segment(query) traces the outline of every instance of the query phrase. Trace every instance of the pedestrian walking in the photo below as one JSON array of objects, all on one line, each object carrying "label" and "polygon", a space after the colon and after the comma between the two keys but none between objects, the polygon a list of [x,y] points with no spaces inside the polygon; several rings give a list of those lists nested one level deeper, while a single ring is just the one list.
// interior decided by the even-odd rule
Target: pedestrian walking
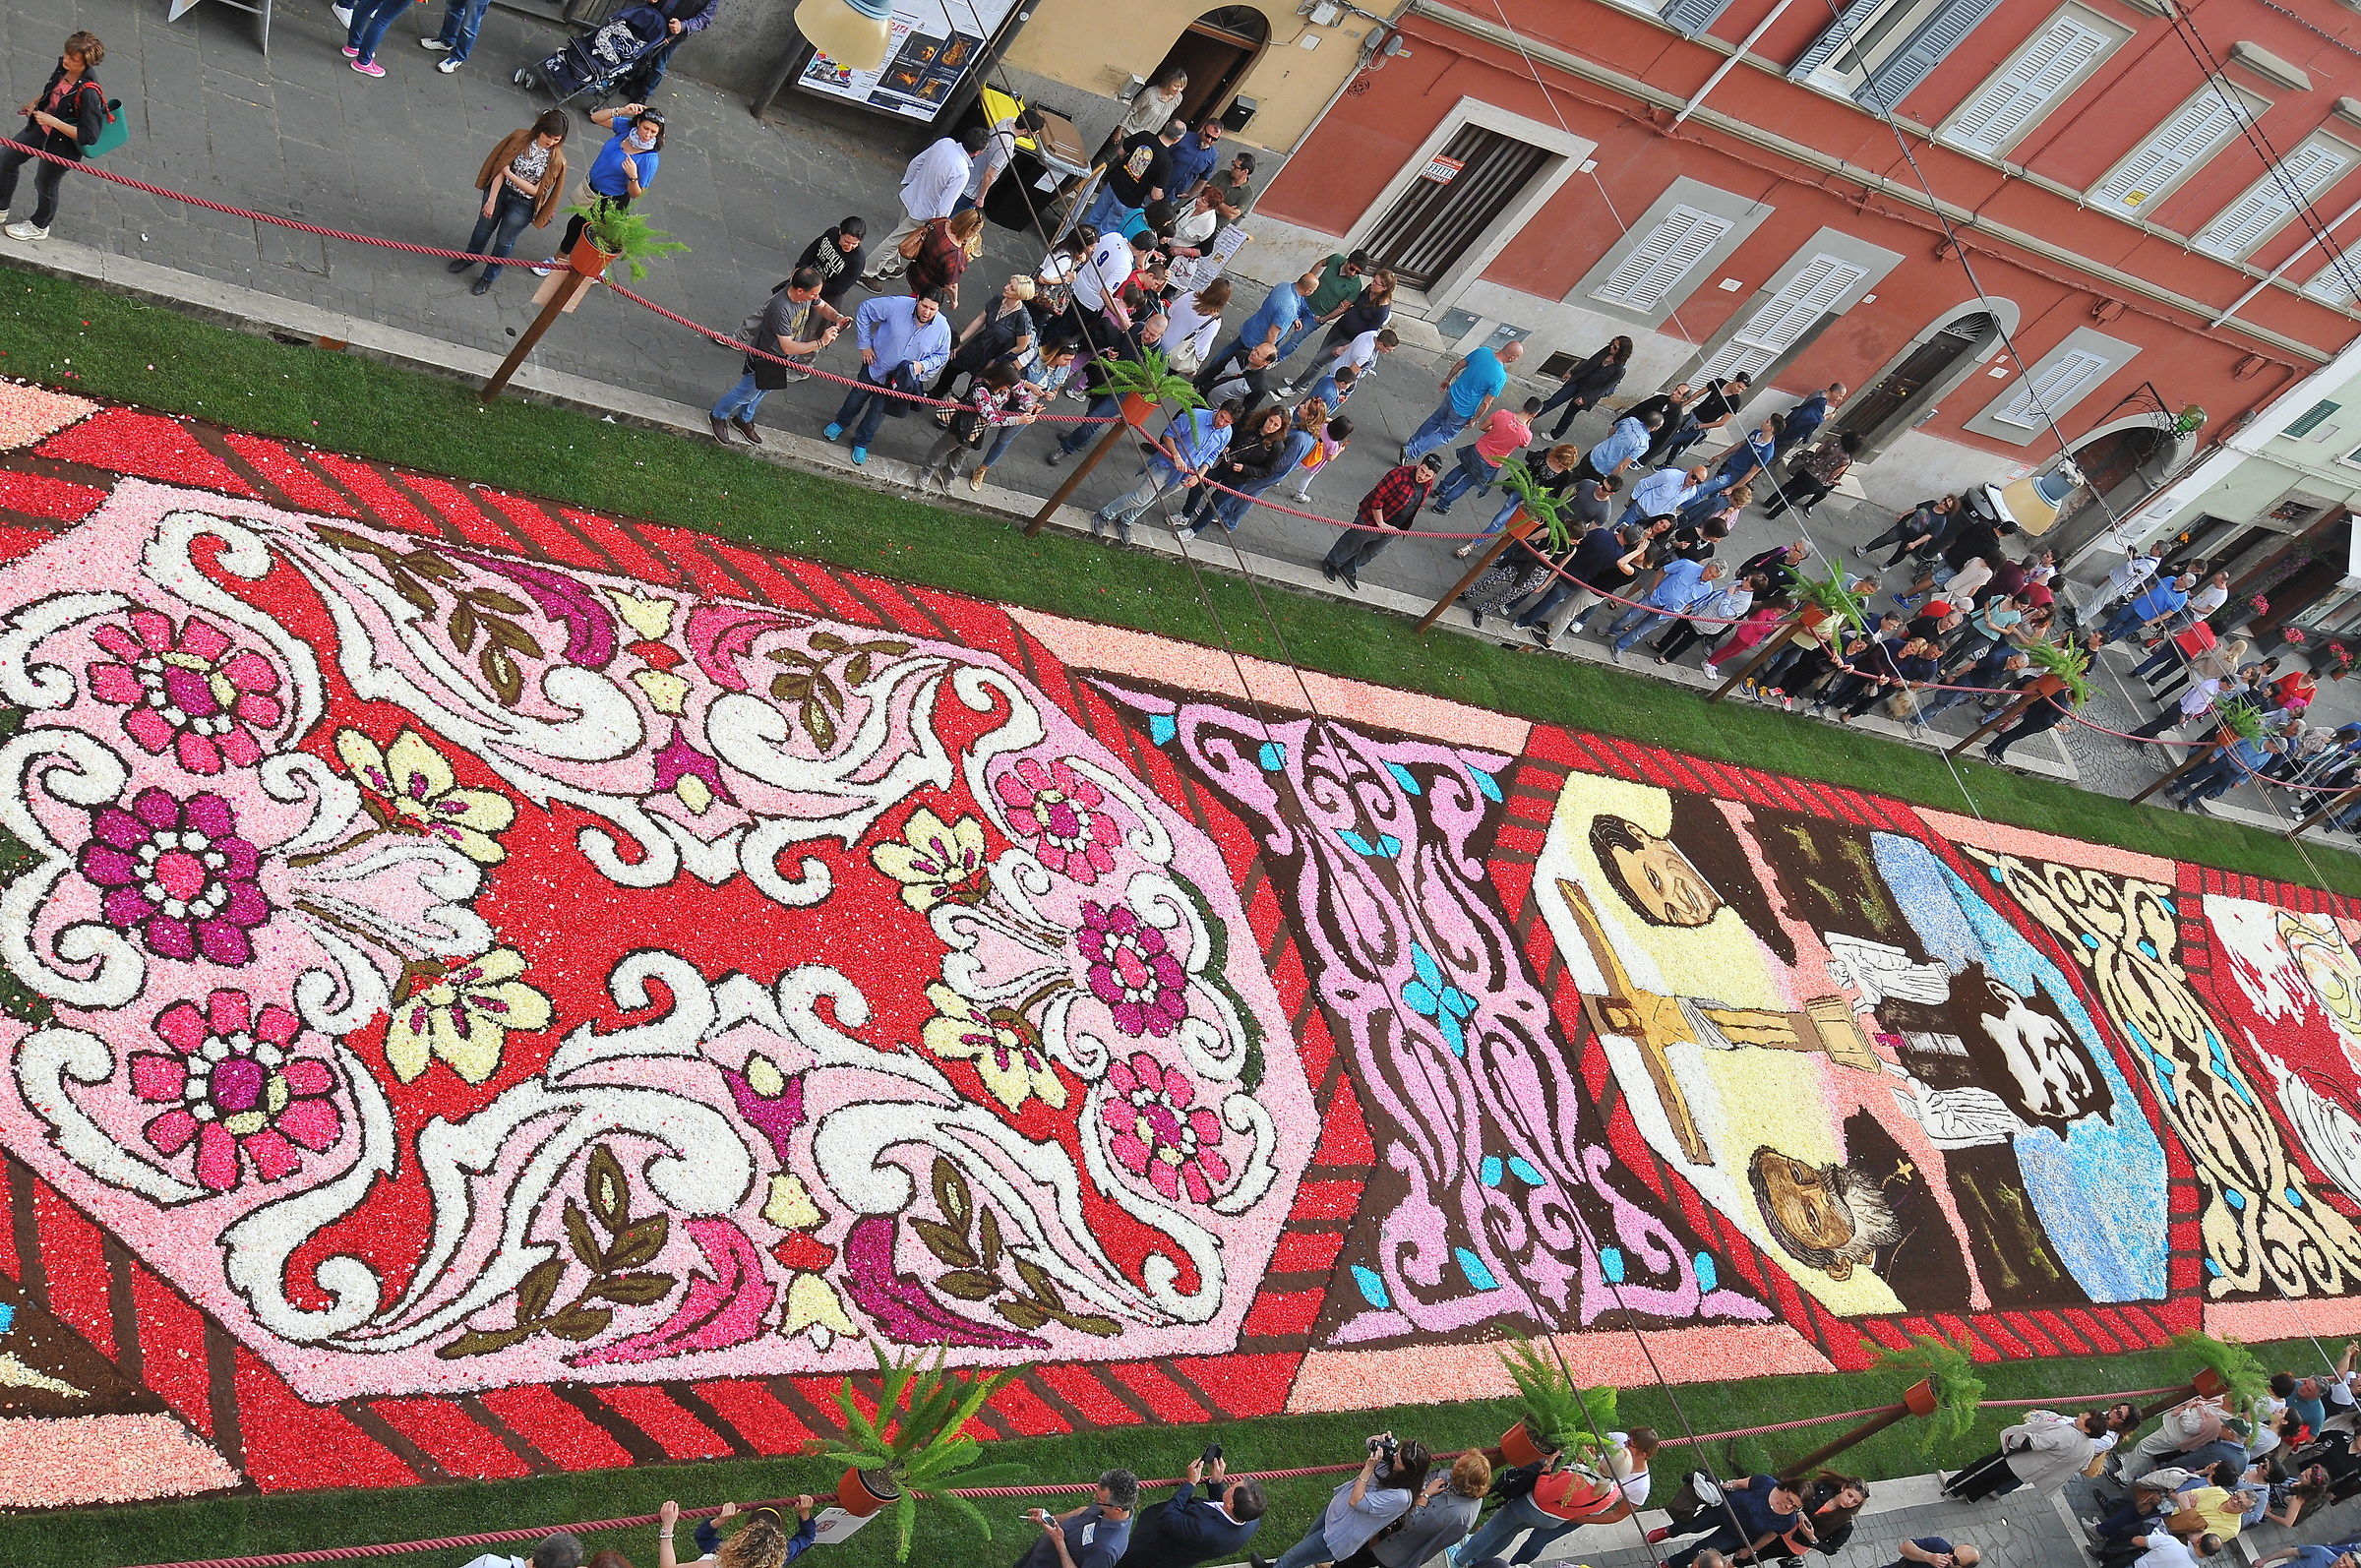
[{"label": "pedestrian walking", "polygon": [[[628,209],[653,184],[660,162],[666,128],[665,117],[637,100],[590,112],[592,123],[613,132],[596,156],[585,178],[591,209]],[[570,254],[585,229],[587,217],[578,211],[571,216],[560,246],[560,256]],[[554,260],[535,269],[543,275],[558,269]]]},{"label": "pedestrian walking", "polygon": [[[1317,446],[1328,421],[1327,406],[1317,398],[1306,398],[1288,416],[1269,465],[1260,471],[1242,471],[1235,478],[1225,477],[1222,482],[1235,488],[1236,494],[1216,494],[1209,504],[1210,520],[1218,520],[1226,532],[1233,532],[1253,507],[1254,500],[1286,479]],[[1192,517],[1191,526],[1182,530],[1183,537],[1193,538],[1201,534],[1209,519],[1199,514]]]},{"label": "pedestrian walking", "polygon": [[[1827,498],[1852,465],[1862,444],[1860,436],[1850,430],[1839,433],[1832,441],[1820,443],[1791,465],[1788,480],[1775,489],[1774,497],[1764,510],[1767,516],[1778,517],[1791,506],[1808,516],[1815,506]],[[1788,444],[1784,426],[1780,437],[1783,448]]]},{"label": "pedestrian walking", "polygon": [[1101,154],[1102,161],[1108,151],[1120,146],[1128,138],[1139,133],[1159,131],[1180,114],[1180,103],[1190,81],[1184,71],[1175,69],[1164,74],[1143,88],[1134,95]]},{"label": "pedestrian walking", "polygon": [[1722,564],[1675,557],[1665,564],[1640,601],[1627,607],[1608,626],[1605,633],[1610,645],[1610,659],[1619,663],[1624,652],[1650,631],[1652,621],[1675,622],[1699,611],[1721,592],[1717,584],[1725,573]]},{"label": "pedestrian walking", "polygon": [[437,31],[419,40],[421,48],[444,55],[437,63],[437,69],[445,75],[455,73],[471,54],[491,0],[445,0],[443,20]]},{"label": "pedestrian walking", "polygon": [[1299,320],[1316,286],[1316,274],[1306,273],[1297,278],[1274,285],[1254,312],[1246,318],[1238,334],[1224,345],[1199,375],[1200,392],[1208,391],[1218,373],[1255,347],[1268,345],[1273,351],[1264,364],[1275,364],[1280,355],[1278,346],[1283,336]]},{"label": "pedestrian walking", "polygon": [[642,54],[619,89],[629,96],[642,102],[652,97],[665,76],[670,58],[687,39],[709,27],[718,16],[722,0],[642,0],[634,10],[652,11],[661,29],[656,46]]},{"label": "pedestrian walking", "polygon": [[929,482],[947,492],[963,452],[981,449],[989,438],[1005,427],[1021,428],[1037,419],[1041,401],[1036,388],[1026,381],[1014,365],[1003,361],[993,365],[976,377],[941,434],[922,461],[922,486]]},{"label": "pedestrian walking", "polygon": [[1194,539],[1201,525],[1211,522],[1217,501],[1228,499],[1218,487],[1236,488],[1277,476],[1289,426],[1288,410],[1276,403],[1252,408],[1239,420],[1222,454],[1208,465],[1174,525],[1182,539]]},{"label": "pedestrian walking", "polygon": [[971,156],[969,178],[958,205],[961,210],[983,207],[990,190],[1012,161],[1021,139],[1038,136],[1046,127],[1046,120],[1037,109],[1025,107],[989,125],[985,148]]},{"label": "pedestrian walking", "polygon": [[[742,378],[708,410],[715,441],[728,447],[733,429],[750,445],[760,446],[763,440],[755,427],[755,417],[766,392],[810,377],[803,363],[835,340],[845,319],[823,302],[819,276],[813,269],[798,269],[742,328],[741,336],[751,349],[744,359]],[[779,363],[781,357],[798,360],[797,366]]]},{"label": "pedestrian walking", "polygon": [[[1192,202],[1198,197],[1221,158],[1220,145],[1227,128],[1220,118],[1208,114],[1198,126],[1171,149],[1169,177],[1167,188],[1168,199],[1178,204]],[[1209,200],[1205,205],[1210,211],[1215,205]]]},{"label": "pedestrian walking", "polygon": [[[568,174],[563,147],[572,122],[564,111],[554,109],[543,112],[530,127],[511,132],[491,150],[479,169],[475,188],[484,194],[476,223],[464,247],[472,255],[507,258],[526,223],[545,228],[553,216]],[[495,260],[487,263],[469,292],[479,296],[489,291],[502,269]],[[460,274],[475,264],[466,259],[448,263],[448,271]]]},{"label": "pedestrian walking", "polygon": [[851,458],[856,465],[867,462],[868,449],[884,417],[904,417],[911,399],[888,396],[874,389],[888,389],[917,396],[950,353],[950,332],[940,313],[940,302],[930,295],[875,297],[863,304],[854,320],[862,364],[855,385],[822,434],[831,443],[840,438],[848,427],[852,430]]},{"label": "pedestrian walking", "polygon": [[376,63],[375,56],[392,22],[412,3],[423,3],[423,0],[355,0],[345,41],[341,50],[353,71],[371,78],[382,78],[388,73]]},{"label": "pedestrian walking", "polygon": [[921,248],[905,271],[911,293],[935,295],[947,307],[957,305],[958,283],[968,266],[983,250],[984,213],[972,207],[927,226]]},{"label": "pedestrian walking", "polygon": [[1091,534],[1096,538],[1113,526],[1123,544],[1131,543],[1131,522],[1167,490],[1198,488],[1205,472],[1228,449],[1234,428],[1245,410],[1233,399],[1213,408],[1198,408],[1174,416],[1142,466],[1143,483],[1093,513]]},{"label": "pedestrian walking", "polygon": [[866,260],[867,221],[856,214],[847,216],[812,240],[797,259],[796,269],[813,269],[822,276],[819,298],[831,308],[842,312],[842,298],[860,278]]},{"label": "pedestrian walking", "polygon": [[2158,570],[2161,563],[2163,547],[2159,542],[2130,555],[2112,569],[2104,579],[2076,606],[2077,623],[2088,624],[2095,620],[2099,612],[2140,589]]},{"label": "pedestrian walking", "polygon": [[1814,437],[1834,409],[1843,403],[1848,393],[1846,386],[1840,381],[1801,399],[1781,416],[1778,455],[1783,457]]},{"label": "pedestrian walking", "polygon": [[1424,1490],[1432,1460],[1426,1445],[1415,1439],[1397,1442],[1390,1432],[1368,1438],[1366,1456],[1356,1478],[1335,1488],[1318,1523],[1277,1559],[1272,1568],[1312,1568],[1313,1563],[1345,1563],[1383,1531],[1405,1516]]},{"label": "pedestrian walking", "polygon": [[[1352,420],[1340,415],[1331,415],[1315,446],[1299,466],[1290,497],[1300,505],[1309,504],[1312,485],[1350,446],[1354,431]],[[1332,401],[1322,398],[1323,405],[1333,408],[1337,405]]]},{"label": "pedestrian walking", "polygon": [[917,244],[904,245],[928,225],[948,218],[956,210],[969,182],[972,159],[986,149],[990,135],[988,127],[974,126],[956,139],[946,136],[927,146],[907,163],[898,189],[904,217],[879,244],[875,268],[860,280],[875,291],[901,274],[920,251]]},{"label": "pedestrian walking", "polygon": [[1583,1525],[1615,1523],[1629,1517],[1646,1502],[1651,1483],[1648,1463],[1660,1444],[1653,1429],[1641,1426],[1628,1433],[1608,1432],[1613,1447],[1588,1465],[1565,1453],[1551,1455],[1536,1470],[1511,1471],[1500,1479],[1508,1497],[1458,1555],[1471,1564],[1490,1559],[1516,1565],[1535,1563],[1553,1542]]},{"label": "pedestrian walking", "polygon": [[1496,351],[1486,344],[1466,354],[1438,387],[1443,399],[1403,446],[1403,460],[1413,461],[1446,445],[1470,425],[1483,420],[1505,390],[1509,367],[1522,358],[1523,342],[1515,340]]},{"label": "pedestrian walking", "polygon": [[1350,253],[1331,253],[1313,272],[1314,285],[1299,315],[1279,341],[1277,357],[1282,363],[1293,355],[1317,328],[1332,325],[1359,299],[1376,266],[1366,252],[1357,251]]},{"label": "pedestrian walking", "polygon": [[[1532,425],[1541,407],[1541,398],[1527,398],[1519,409],[1495,408],[1487,418],[1483,432],[1473,443],[1456,451],[1457,463],[1436,492],[1431,505],[1435,516],[1447,514],[1450,504],[1465,494],[1486,495],[1505,460],[1521,452],[1531,441]],[[1459,553],[1462,559],[1468,552],[1464,547]]]},{"label": "pedestrian walking", "polygon": [[1354,521],[1361,526],[1342,530],[1321,562],[1323,574],[1330,581],[1342,579],[1352,592],[1360,589],[1358,572],[1383,552],[1397,534],[1410,531],[1440,471],[1440,461],[1430,454],[1389,470],[1356,508]]},{"label": "pedestrian walking", "polygon": [[1648,456],[1652,465],[1665,463],[1730,421],[1750,393],[1751,377],[1740,373],[1713,386],[1693,402],[1676,426],[1665,426]]},{"label": "pedestrian walking", "polygon": [[1693,644],[1703,641],[1710,645],[1751,615],[1757,599],[1767,592],[1767,583],[1760,574],[1750,574],[1696,602],[1682,618],[1652,644],[1658,665],[1667,665],[1682,657]]},{"label": "pedestrian walking", "polygon": [[1886,530],[1857,548],[1856,554],[1865,556],[1890,546],[1893,552],[1885,564],[1888,571],[1898,567],[1905,557],[1938,549],[1942,536],[1958,516],[1959,499],[1955,493],[1918,502],[1912,509],[1900,514]]},{"label": "pedestrian walking", "polygon": [[1081,221],[1103,231],[1122,228],[1152,202],[1164,199],[1171,179],[1171,151],[1187,132],[1181,120],[1173,119],[1159,126],[1132,134],[1123,141],[1104,168],[1098,192]]},{"label": "pedestrian walking", "polygon": [[[108,113],[104,92],[92,74],[107,52],[96,34],[82,30],[66,37],[57,64],[41,90],[19,110],[26,122],[15,138],[20,145],[0,151],[0,232],[20,241],[46,240],[57,210],[65,164],[34,158],[33,149],[78,164],[86,148],[98,141]],[[9,221],[20,172],[28,161],[33,161],[34,204],[30,217]]]},{"label": "pedestrian walking", "polygon": [[1546,398],[1540,412],[1545,415],[1551,408],[1564,408],[1550,434],[1553,441],[1564,441],[1575,416],[1594,407],[1616,391],[1623,380],[1634,345],[1628,336],[1618,336],[1568,369],[1562,385]]},{"label": "pedestrian walking", "polygon": [[991,302],[957,334],[952,353],[926,392],[931,398],[945,398],[961,376],[973,377],[1001,361],[1021,361],[1031,353],[1036,330],[1029,306],[1038,288],[1031,274],[1012,275]]},{"label": "pedestrian walking", "polygon": [[1167,304],[1168,324],[1164,341],[1168,362],[1176,373],[1193,376],[1203,365],[1222,325],[1222,315],[1233,297],[1233,286],[1229,278],[1217,276],[1195,293],[1179,293]]}]

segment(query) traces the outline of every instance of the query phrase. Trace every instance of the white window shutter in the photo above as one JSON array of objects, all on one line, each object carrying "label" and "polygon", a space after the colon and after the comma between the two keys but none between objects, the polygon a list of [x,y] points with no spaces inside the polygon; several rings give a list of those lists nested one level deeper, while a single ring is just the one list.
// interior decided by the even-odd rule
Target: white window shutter
[{"label": "white window shutter", "polygon": [[1819,68],[1835,55],[1841,47],[1873,22],[1882,11],[1894,4],[1897,0],[1849,0],[1844,10],[1786,72],[1791,80],[1801,80]]},{"label": "white window shutter", "polygon": [[1863,267],[1824,254],[1817,254],[1770,298],[1760,305],[1691,379],[1701,384],[1739,374],[1757,377],[1869,274]]},{"label": "white window shutter", "polygon": [[2306,293],[2332,306],[2348,308],[2361,301],[2361,256],[2345,253],[2321,269],[2304,287]]},{"label": "white window shutter", "polygon": [[2351,152],[2332,143],[2312,142],[2297,147],[2243,195],[2198,232],[2193,247],[2208,254],[2237,260],[2250,255],[2295,213],[2299,203],[2309,204],[2350,170],[2355,160]]},{"label": "white window shutter", "polygon": [[2219,89],[2210,85],[2170,117],[2152,135],[2091,188],[2090,196],[2098,205],[2132,215],[2141,211],[2187,173],[2221,148],[2235,133],[2248,111],[2240,99],[2225,104]]},{"label": "white window shutter", "polygon": [[2072,82],[2106,50],[2110,35],[2066,13],[2051,19],[2019,57],[1972,92],[1956,117],[1940,133],[1941,139],[1962,150],[1997,157],[2065,93]]},{"label": "white window shutter", "polygon": [[1892,110],[1934,70],[1935,66],[1997,7],[1999,0],[1944,0],[1903,46],[1872,71],[1855,97],[1866,103]]},{"label": "white window shutter", "polygon": [[2106,357],[2079,349],[2064,351],[2035,369],[1992,417],[1999,422],[2035,430],[2065,411],[2096,385],[2111,363]]},{"label": "white window shutter", "polygon": [[1616,266],[1606,279],[1591,292],[1594,298],[1640,313],[1653,313],[1713,248],[1734,228],[1734,220],[1678,204]]}]

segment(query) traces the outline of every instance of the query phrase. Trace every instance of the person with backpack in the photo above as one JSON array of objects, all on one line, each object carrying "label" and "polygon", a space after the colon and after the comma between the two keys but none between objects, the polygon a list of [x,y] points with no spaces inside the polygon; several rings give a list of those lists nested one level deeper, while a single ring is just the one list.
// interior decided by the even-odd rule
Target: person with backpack
[{"label": "person with backpack", "polygon": [[[14,139],[23,146],[0,151],[0,219],[8,218],[23,165],[35,159],[30,148],[79,163],[88,149],[98,142],[109,121],[108,104],[92,73],[105,56],[105,46],[94,33],[76,30],[65,40],[57,66],[38,95],[19,109],[27,121]],[[22,242],[47,239],[56,211],[65,165],[40,158],[33,171],[34,206],[30,218],[6,222],[0,233]]]}]

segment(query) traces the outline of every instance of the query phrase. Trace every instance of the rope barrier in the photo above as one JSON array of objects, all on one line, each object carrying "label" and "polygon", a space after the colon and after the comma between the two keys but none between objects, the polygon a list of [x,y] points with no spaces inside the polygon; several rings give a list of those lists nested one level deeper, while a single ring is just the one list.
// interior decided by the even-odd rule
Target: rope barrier
[{"label": "rope barrier", "polygon": [[[147,1568],[292,1568],[296,1565],[540,1540],[560,1531],[581,1536],[652,1525],[661,1517],[651,1513],[567,1525],[519,1529],[398,1542],[361,1544],[278,1553],[151,1565]],[[1699,1445],[1869,1417],[1887,1413],[1892,1407],[1875,1407],[1665,1440],[1668,1445],[1689,1442]],[[1983,1409],[2012,1409],[2073,1405],[2104,1405],[2179,1392],[2184,1385],[2093,1395],[1980,1402]],[[1097,1483],[1086,1481],[1048,1484],[945,1489],[946,1494],[973,1500],[1091,1493]],[[1270,1480],[1352,1474],[1362,1468],[1361,1462],[1311,1467],[1228,1473],[1228,1478]],[[721,1505],[680,1511],[682,1520],[716,1517]],[[1139,1481],[1141,1489],[1180,1484],[1185,1478],[1176,1477]],[[767,1506],[791,1506],[790,1498],[769,1500]],[[1437,1456],[1446,1462],[1458,1455]]]}]

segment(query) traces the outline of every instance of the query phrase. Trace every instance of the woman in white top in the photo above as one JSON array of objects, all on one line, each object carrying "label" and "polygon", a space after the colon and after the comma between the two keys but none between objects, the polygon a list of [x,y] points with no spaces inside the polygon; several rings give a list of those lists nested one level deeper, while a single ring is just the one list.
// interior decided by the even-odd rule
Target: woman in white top
[{"label": "woman in white top", "polygon": [[1169,320],[1164,338],[1167,356],[1180,374],[1192,374],[1203,362],[1220,331],[1223,311],[1231,300],[1232,286],[1227,277],[1216,277],[1205,287],[1193,294],[1179,294],[1166,307]]},{"label": "woman in white top", "polygon": [[1134,97],[1112,139],[1118,143],[1141,132],[1161,132],[1178,113],[1188,83],[1185,72],[1174,70],[1142,89]]}]

